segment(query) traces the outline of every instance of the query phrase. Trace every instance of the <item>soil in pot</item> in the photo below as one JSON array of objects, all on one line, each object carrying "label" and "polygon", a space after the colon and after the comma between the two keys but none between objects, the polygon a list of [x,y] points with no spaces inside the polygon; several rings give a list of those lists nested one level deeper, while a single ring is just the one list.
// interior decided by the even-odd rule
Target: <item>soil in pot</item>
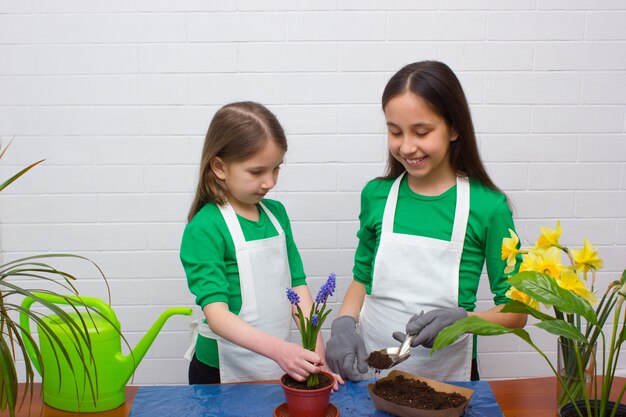
[{"label": "soil in pot", "polygon": [[367,360],[369,367],[373,368],[376,373],[380,373],[380,370],[387,369],[391,366],[393,362],[390,356],[386,354],[379,351],[372,351],[368,357]]},{"label": "soil in pot", "polygon": [[466,397],[457,393],[444,393],[435,390],[424,382],[406,378],[399,374],[395,379],[377,381],[373,388],[373,392],[378,396],[392,403],[417,409],[440,410],[459,407],[467,401]]},{"label": "soil in pot", "polygon": [[315,390],[326,387],[331,384],[333,380],[323,373],[318,373],[320,384],[316,387],[307,387],[307,381],[297,381],[288,375],[284,375],[282,378],[282,382],[285,386],[296,389],[301,390]]},{"label": "soil in pot", "polygon": [[[560,409],[559,413],[561,417],[578,417],[575,407],[570,403],[565,405]],[[584,400],[577,400],[576,403],[584,417],[594,417],[594,402],[590,400],[591,410],[592,414],[588,416]],[[626,404],[619,404],[615,417],[626,417]],[[613,409],[615,403],[613,401],[609,401],[608,405],[605,412],[605,416],[610,416]]]},{"label": "soil in pot", "polygon": [[334,381],[333,375],[327,372],[323,371],[317,374],[321,382],[319,386],[315,388],[307,388],[306,381],[302,382],[298,382],[294,380],[286,374],[281,377],[281,385],[285,395],[288,413],[290,417],[328,417],[327,413],[329,406],[329,401]]}]

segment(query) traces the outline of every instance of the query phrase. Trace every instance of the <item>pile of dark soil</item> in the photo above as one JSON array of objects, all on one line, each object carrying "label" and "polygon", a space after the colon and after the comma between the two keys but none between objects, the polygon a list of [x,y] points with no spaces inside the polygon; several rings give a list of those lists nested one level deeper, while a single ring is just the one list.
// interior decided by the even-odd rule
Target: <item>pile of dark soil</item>
[{"label": "pile of dark soil", "polygon": [[367,360],[368,365],[379,372],[383,369],[387,369],[391,366],[393,362],[390,356],[386,354],[379,351],[372,351],[368,357]]},{"label": "pile of dark soil", "polygon": [[406,378],[399,374],[394,380],[382,380],[375,383],[372,391],[378,396],[387,401],[400,405],[418,409],[439,410],[458,407],[464,404],[468,400],[463,395],[456,393],[445,393],[437,391],[425,383],[421,381]]}]

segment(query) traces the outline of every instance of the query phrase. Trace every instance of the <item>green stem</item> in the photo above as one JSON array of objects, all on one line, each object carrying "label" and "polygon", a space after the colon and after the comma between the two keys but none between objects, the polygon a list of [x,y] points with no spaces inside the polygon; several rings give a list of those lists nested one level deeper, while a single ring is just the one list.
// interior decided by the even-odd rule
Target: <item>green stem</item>
[{"label": "green stem", "polygon": [[578,378],[580,386],[578,387],[582,392],[582,396],[584,400],[587,411],[587,415],[591,416],[591,410],[589,401],[588,396],[586,390],[586,381],[585,370],[577,343],[574,343],[574,349],[577,362],[578,366]]},{"label": "green stem", "polygon": [[615,417],[617,410],[626,391],[626,383],[622,388],[617,398],[611,414],[610,417]]},{"label": "green stem", "polygon": [[309,376],[307,379],[307,387],[311,388],[316,387],[320,384],[318,374],[313,373],[309,375]]},{"label": "green stem", "polygon": [[598,325],[589,325],[586,330],[585,337],[591,343],[595,344],[599,335],[603,332],[602,325],[607,319],[613,309],[616,301],[617,289],[613,286],[611,286],[604,295],[596,311],[596,314]]},{"label": "green stem", "polygon": [[[601,406],[604,407],[608,401],[610,391],[613,381],[613,364],[615,353],[614,349],[609,349],[609,358],[606,370],[607,371],[603,378],[603,393]],[[616,305],[612,332],[610,344],[611,348],[619,344],[619,340],[616,340],[618,324],[621,313],[621,309],[625,298],[619,295]]]},{"label": "green stem", "polygon": [[591,292],[594,292],[595,288],[596,274],[596,269],[592,267],[591,270],[592,277],[591,286]]},{"label": "green stem", "polygon": [[529,340],[523,339],[528,343],[543,357],[550,367],[553,372],[556,376],[559,383],[566,393],[569,400],[572,404],[577,413],[578,417],[584,417],[582,413],[576,404],[573,396],[565,383],[552,363],[546,355],[533,343]]}]

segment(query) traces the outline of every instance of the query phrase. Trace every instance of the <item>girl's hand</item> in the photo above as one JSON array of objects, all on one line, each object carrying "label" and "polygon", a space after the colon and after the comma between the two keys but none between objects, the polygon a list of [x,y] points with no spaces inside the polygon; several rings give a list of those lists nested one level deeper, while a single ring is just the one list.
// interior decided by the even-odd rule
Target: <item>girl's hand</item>
[{"label": "girl's hand", "polygon": [[322,362],[320,356],[316,353],[303,348],[299,345],[294,343],[283,341],[277,348],[275,353],[272,358],[289,376],[298,381],[304,381],[312,373],[318,373]]}]

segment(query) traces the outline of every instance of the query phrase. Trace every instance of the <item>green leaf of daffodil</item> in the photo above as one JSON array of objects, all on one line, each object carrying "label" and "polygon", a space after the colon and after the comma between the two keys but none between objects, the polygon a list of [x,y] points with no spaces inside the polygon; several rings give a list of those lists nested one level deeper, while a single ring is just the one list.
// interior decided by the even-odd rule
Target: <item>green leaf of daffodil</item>
[{"label": "green leaf of daffodil", "polygon": [[547,331],[552,334],[563,337],[588,345],[588,342],[582,333],[573,325],[563,320],[557,320],[544,321],[536,324],[536,326]]},{"label": "green leaf of daffodil", "polygon": [[545,314],[540,311],[533,308],[519,301],[514,300],[505,304],[501,312],[506,313],[518,313],[529,314],[538,319],[543,321],[546,320],[555,320],[555,317]]},{"label": "green leaf of daffodil", "polygon": [[523,271],[509,278],[507,282],[539,302],[553,306],[564,313],[575,314],[581,315],[591,323],[598,324],[595,312],[588,301],[568,290],[559,287],[555,279],[543,273],[532,271]]},{"label": "green leaf of daffodil", "polygon": [[469,332],[483,336],[491,336],[512,333],[523,339],[528,343],[534,346],[529,334],[524,329],[515,329],[496,324],[475,316],[470,316],[456,322],[442,330],[435,339],[431,353],[450,345],[462,335]]}]

